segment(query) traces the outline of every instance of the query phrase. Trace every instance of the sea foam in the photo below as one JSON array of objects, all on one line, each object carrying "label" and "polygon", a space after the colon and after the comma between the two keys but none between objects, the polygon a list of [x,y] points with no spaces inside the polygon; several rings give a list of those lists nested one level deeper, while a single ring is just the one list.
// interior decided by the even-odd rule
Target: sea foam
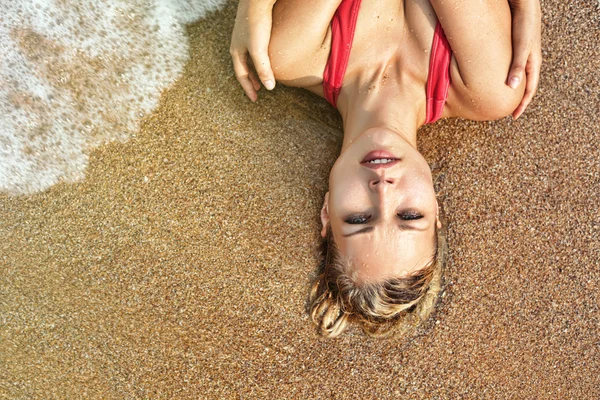
[{"label": "sea foam", "polygon": [[93,2],[70,0],[12,0],[0,2],[0,191],[11,194],[29,194],[43,190],[60,181],[72,182],[83,178],[90,149],[115,140],[125,140],[138,129],[141,117],[157,105],[160,93],[176,79],[188,57],[188,44],[183,25],[192,22],[223,5],[224,0],[98,0]]}]

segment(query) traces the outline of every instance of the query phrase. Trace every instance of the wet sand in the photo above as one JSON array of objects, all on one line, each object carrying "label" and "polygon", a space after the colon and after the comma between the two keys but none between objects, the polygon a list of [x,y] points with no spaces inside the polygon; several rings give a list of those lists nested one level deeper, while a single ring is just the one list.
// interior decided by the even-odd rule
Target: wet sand
[{"label": "wet sand", "polygon": [[182,77],[162,96],[159,108],[145,119],[139,132],[126,143],[108,145],[93,151],[84,182],[56,185],[46,192],[26,197],[0,197],[0,398],[298,398],[495,398],[600,399],[600,121],[598,115],[600,100],[600,11],[595,1],[572,4],[556,0],[544,2],[543,47],[545,61],[538,95],[522,119],[482,123],[448,119],[421,130],[421,148],[434,169],[447,224],[450,256],[445,275],[445,294],[434,318],[419,336],[409,339],[380,341],[366,338],[355,327],[336,341],[317,338],[304,310],[309,276],[315,266],[319,209],[330,169],[341,143],[341,120],[326,102],[299,90],[280,87],[272,93],[261,92],[257,105],[246,99],[235,81],[227,49],[235,11],[233,4],[190,27],[191,58]]}]

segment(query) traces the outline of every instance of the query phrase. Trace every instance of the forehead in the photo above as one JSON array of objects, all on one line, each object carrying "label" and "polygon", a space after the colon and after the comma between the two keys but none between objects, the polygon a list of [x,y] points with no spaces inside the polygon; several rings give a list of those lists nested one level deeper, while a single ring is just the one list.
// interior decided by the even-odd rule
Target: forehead
[{"label": "forehead", "polygon": [[341,237],[335,239],[342,256],[346,257],[354,274],[360,279],[377,281],[392,277],[401,277],[411,275],[425,267],[431,260],[435,253],[436,242],[434,229],[423,231],[401,231],[391,232],[376,229],[371,232],[361,234],[347,238]]}]

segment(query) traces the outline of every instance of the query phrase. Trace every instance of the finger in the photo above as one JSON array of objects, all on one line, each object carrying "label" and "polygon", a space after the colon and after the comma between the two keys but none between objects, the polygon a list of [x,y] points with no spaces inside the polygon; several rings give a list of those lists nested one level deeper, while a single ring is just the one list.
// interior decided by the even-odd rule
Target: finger
[{"label": "finger", "polygon": [[260,89],[261,85],[261,84],[255,73],[253,71],[249,71],[249,77],[252,83],[255,90],[257,91]]},{"label": "finger", "polygon": [[516,119],[522,115],[522,114],[531,102],[538,88],[541,65],[541,61],[536,57],[528,63],[527,70],[527,79],[525,92],[521,102],[517,108],[513,113],[513,118]]},{"label": "finger", "polygon": [[257,25],[261,25],[261,29],[256,29],[251,32],[251,37],[249,41],[249,52],[254,64],[255,69],[262,83],[268,90],[272,90],[275,86],[275,80],[268,53],[268,48],[270,40],[272,23],[272,15],[270,10],[260,13],[257,17]]},{"label": "finger", "polygon": [[245,93],[251,101],[255,102],[257,100],[258,96],[256,91],[252,83],[249,78],[248,80],[247,78],[242,80],[238,79]]},{"label": "finger", "polygon": [[251,79],[250,74],[250,70],[247,61],[247,54],[241,54],[237,52],[232,52],[232,56],[235,74],[238,81],[244,90],[246,94],[252,101],[256,101],[258,96],[257,95],[255,87]]},{"label": "finger", "polygon": [[539,66],[537,69],[527,73],[527,78],[526,89],[522,100],[523,108],[525,108],[529,105],[537,90],[539,79]]},{"label": "finger", "polygon": [[523,101],[515,110],[512,115],[513,119],[513,120],[517,120],[523,113],[525,109],[526,106],[523,105]]},{"label": "finger", "polygon": [[260,80],[258,79],[254,70],[254,66],[251,58],[249,56],[247,59],[247,63],[249,67],[248,70],[248,76],[253,85],[254,89],[257,91],[260,89],[261,85]]},{"label": "finger", "polygon": [[514,89],[518,88],[520,83],[525,79],[525,74],[527,65],[531,52],[531,32],[518,29],[516,28],[524,24],[521,18],[516,18],[513,21],[513,37],[512,41],[513,49],[513,57],[506,82],[508,86]]},{"label": "finger", "polygon": [[539,84],[539,80],[541,68],[541,50],[535,53],[536,55],[531,57],[531,61],[528,65],[527,72],[527,83],[526,92],[531,92],[531,98],[535,95]]},{"label": "finger", "polygon": [[255,49],[250,49],[250,55],[252,58],[254,66],[260,80],[263,84],[268,90],[272,90],[275,86],[275,81],[273,72],[271,66],[267,51],[265,46],[265,48]]},{"label": "finger", "polygon": [[513,117],[515,120],[521,116],[527,107],[530,103],[534,95],[536,90],[536,86],[532,83],[530,78],[528,74],[525,92],[521,101],[518,107],[513,113]]},{"label": "finger", "polygon": [[528,54],[527,49],[519,46],[516,42],[514,51],[513,60],[509,72],[507,79],[507,85],[513,89],[517,88],[524,78]]}]

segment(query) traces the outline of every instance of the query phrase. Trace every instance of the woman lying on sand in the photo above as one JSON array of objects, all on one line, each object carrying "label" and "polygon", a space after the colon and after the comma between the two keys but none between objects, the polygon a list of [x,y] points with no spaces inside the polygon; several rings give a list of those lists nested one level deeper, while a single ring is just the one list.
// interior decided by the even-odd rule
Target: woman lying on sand
[{"label": "woman lying on sand", "polygon": [[260,83],[249,67],[250,57],[262,83],[271,90],[276,80],[290,86],[302,87],[325,98],[338,109],[343,119],[344,135],[341,153],[332,168],[321,214],[324,258],[309,298],[311,316],[323,336],[334,337],[342,333],[353,319],[370,336],[388,336],[412,329],[427,319],[434,307],[440,289],[443,261],[443,241],[436,197],[428,164],[417,148],[417,131],[420,126],[447,117],[460,117],[475,120],[494,120],[512,114],[516,119],[531,101],[537,86],[541,61],[540,38],[540,8],[538,0],[509,1],[373,0],[241,0],[232,39],[231,52],[237,77],[250,99],[255,102]]}]

